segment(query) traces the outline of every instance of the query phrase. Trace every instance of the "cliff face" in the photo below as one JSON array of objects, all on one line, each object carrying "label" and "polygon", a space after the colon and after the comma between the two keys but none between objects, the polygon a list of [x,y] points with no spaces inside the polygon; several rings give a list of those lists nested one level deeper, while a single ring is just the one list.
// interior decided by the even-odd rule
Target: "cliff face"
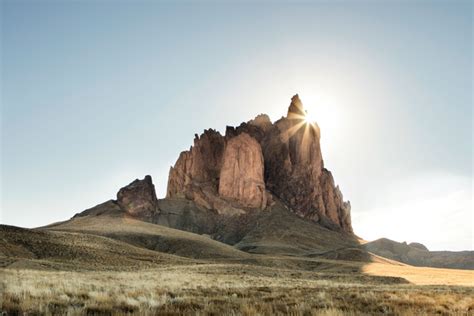
[{"label": "cliff face", "polygon": [[193,187],[201,188],[204,186],[209,185],[213,187],[217,185],[217,180],[219,176],[221,168],[225,142],[219,132],[211,129],[205,130],[201,137],[195,134],[194,144],[189,151],[185,151],[181,153],[174,167],[170,168],[167,191],[168,196],[177,196],[187,197],[186,193],[193,191]]},{"label": "cliff face", "polygon": [[265,190],[264,175],[264,160],[260,145],[257,141],[246,133],[240,135],[230,139],[227,143],[225,148],[222,167],[220,172],[218,192],[221,197],[228,199],[233,199],[243,206],[253,208],[264,209],[267,205],[267,194]]},{"label": "cliff face", "polygon": [[344,202],[339,188],[335,186],[331,172],[324,168],[320,145],[320,132],[318,124],[305,121],[305,111],[299,98],[296,94],[292,99],[287,115],[274,123],[265,115],[259,115],[255,119],[236,127],[227,127],[225,135],[213,130],[206,130],[199,138],[196,134],[193,146],[187,151],[181,153],[174,167],[170,169],[167,192],[167,197],[184,197],[220,214],[238,214],[258,210],[262,210],[271,205],[274,198],[280,199],[291,211],[302,217],[322,224],[327,227],[352,233],[349,202]]}]

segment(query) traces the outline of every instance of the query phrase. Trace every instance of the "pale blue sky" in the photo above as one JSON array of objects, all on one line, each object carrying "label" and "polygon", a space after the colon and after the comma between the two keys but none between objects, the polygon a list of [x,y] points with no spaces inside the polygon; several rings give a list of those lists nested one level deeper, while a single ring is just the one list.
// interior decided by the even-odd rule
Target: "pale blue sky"
[{"label": "pale blue sky", "polygon": [[136,178],[152,174],[159,196],[164,196],[168,170],[181,152],[191,145],[194,134],[210,127],[223,131],[226,125],[237,125],[263,112],[275,120],[284,115],[292,94],[299,93],[308,110],[314,113],[322,129],[322,148],[326,166],[332,171],[346,198],[352,202],[354,230],[365,239],[387,237],[400,241],[419,241],[434,249],[473,249],[472,180],[472,21],[473,7],[470,1],[331,1],[298,3],[285,1],[229,2],[90,1],[2,1],[1,5],[1,160],[1,223],[27,227],[34,227],[69,218],[75,213],[115,196],[116,191]]}]

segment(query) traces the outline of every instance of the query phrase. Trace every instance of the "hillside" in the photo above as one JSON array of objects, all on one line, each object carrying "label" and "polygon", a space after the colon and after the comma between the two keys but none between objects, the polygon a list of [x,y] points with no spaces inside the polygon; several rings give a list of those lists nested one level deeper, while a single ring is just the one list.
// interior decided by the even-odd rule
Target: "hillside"
[{"label": "hillside", "polygon": [[[192,201],[178,198],[158,200],[160,211],[149,217],[132,216],[124,211],[118,211],[116,203],[107,202],[78,214],[68,221],[46,227],[44,229],[88,232],[128,242],[132,244],[193,258],[208,258],[233,257],[229,252],[231,248],[235,252],[240,248],[239,257],[246,253],[307,257],[329,257],[333,259],[370,261],[374,256],[360,248],[358,238],[352,234],[331,230],[311,221],[306,221],[288,210],[283,204],[277,201],[265,211],[231,216],[219,215],[196,204]],[[208,256],[200,252],[204,249]],[[223,249],[227,255],[222,254]]]},{"label": "hillside", "polygon": [[[245,224],[231,219],[243,219],[242,217],[234,218],[225,217],[226,222],[216,226],[226,235],[220,235],[219,230],[212,235],[202,235],[138,220],[124,212],[120,213],[87,211],[86,215],[80,214],[68,221],[41,228],[39,230],[69,232],[99,235],[135,246],[163,253],[167,253],[187,258],[198,259],[204,262],[238,263],[291,269],[329,271],[340,273],[358,272],[363,262],[381,262],[392,264],[396,263],[368,253],[364,250],[355,247],[355,241],[348,237],[331,231],[311,222],[306,222],[285,209],[276,208],[274,211],[266,213],[264,217],[246,217]],[[172,214],[181,219],[179,223],[185,223],[195,215],[188,203],[188,208],[183,216],[177,208]],[[227,241],[234,240],[233,246],[214,239],[218,237]],[[290,229],[300,221],[302,225],[300,230]],[[174,201],[173,206],[188,202],[184,201]],[[197,229],[203,230],[204,226]]]},{"label": "hillside", "polygon": [[[292,256],[312,258],[325,258],[334,260],[372,262],[383,258],[417,266],[463,269],[473,269],[473,260],[474,252],[431,252],[419,244],[407,245],[384,239],[366,243],[353,234],[340,230],[327,228],[318,223],[306,220],[290,211],[287,206],[277,199],[263,211],[255,211],[242,214],[219,214],[185,198],[167,198],[154,201],[156,211],[132,215],[117,201],[111,200],[77,214],[71,220],[46,227],[54,230],[85,231],[127,242],[133,245],[158,250],[191,258],[236,258],[229,251],[241,250],[239,257],[244,253],[267,254],[274,256]],[[150,176],[145,180],[136,180],[132,183],[135,189],[139,187],[141,191],[152,191],[153,185]],[[133,203],[136,192],[128,190],[128,202]],[[143,201],[143,196],[138,195],[138,200]],[[222,243],[229,245],[222,249]]]},{"label": "hillside", "polygon": [[200,235],[138,220],[123,212],[121,216],[116,215],[112,216],[103,214],[97,215],[77,216],[68,221],[41,228],[41,231],[60,232],[77,232],[98,235],[133,245],[138,247],[195,259],[212,259],[217,260],[222,258],[235,259],[244,259],[249,258],[248,254],[223,243],[217,242],[207,236]]},{"label": "hillside", "polygon": [[308,255],[333,249],[358,246],[358,239],[354,235],[331,230],[311,221],[307,221],[292,213],[280,201],[275,201],[272,206],[261,212],[254,212],[233,216],[218,216],[213,212],[205,209],[188,200],[177,198],[158,200],[160,211],[152,220],[153,222],[181,230],[210,235],[214,239],[234,246],[247,252],[292,255]]},{"label": "hillside", "polygon": [[461,251],[457,252],[449,251],[430,251],[422,245],[417,243],[413,244],[400,243],[386,238],[382,238],[365,244],[362,247],[368,251],[386,258],[406,263],[415,266],[419,266],[443,268],[466,269],[474,270],[474,251]]},{"label": "hillside", "polygon": [[194,261],[169,254],[153,251],[101,236],[72,232],[26,229],[10,226],[0,225],[0,267],[19,268],[71,270],[125,270],[150,268],[170,264],[175,265],[188,264]]}]

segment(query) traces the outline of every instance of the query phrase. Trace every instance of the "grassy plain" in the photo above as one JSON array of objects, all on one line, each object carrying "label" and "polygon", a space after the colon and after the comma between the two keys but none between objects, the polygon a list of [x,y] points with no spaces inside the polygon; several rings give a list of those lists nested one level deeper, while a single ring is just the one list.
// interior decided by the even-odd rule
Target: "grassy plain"
[{"label": "grassy plain", "polygon": [[[316,272],[238,264],[192,264],[139,270],[134,272],[126,271],[47,271],[23,269],[0,269],[1,309],[9,314],[50,314],[91,315],[140,314],[144,315],[163,314],[264,315],[282,314],[305,315],[370,315],[377,314],[400,315],[469,315],[474,313],[474,302],[473,273],[469,271],[453,270],[443,271],[447,283],[453,283],[466,278],[472,283],[461,285],[429,285],[433,271],[429,269],[424,276],[413,280],[425,284],[408,283],[403,279],[382,276],[394,273],[388,265],[367,269],[374,275],[327,272]],[[409,266],[398,266],[399,273],[414,273]]]},{"label": "grassy plain", "polygon": [[233,247],[208,237],[118,216],[89,216],[39,229],[29,229],[0,225],[0,311],[10,315],[153,315],[157,314],[174,315],[188,314],[197,315],[394,315],[474,315],[474,271],[415,267],[375,255],[357,247],[354,240],[346,240],[343,236],[312,224],[277,213],[261,222],[257,229],[250,230],[239,245]]}]

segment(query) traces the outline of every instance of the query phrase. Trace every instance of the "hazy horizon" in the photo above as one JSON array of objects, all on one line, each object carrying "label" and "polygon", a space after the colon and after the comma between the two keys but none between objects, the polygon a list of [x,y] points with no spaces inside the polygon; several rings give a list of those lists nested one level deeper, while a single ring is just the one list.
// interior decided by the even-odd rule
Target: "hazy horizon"
[{"label": "hazy horizon", "polygon": [[364,1],[296,3],[288,2],[238,3],[97,2],[1,1],[1,201],[0,224],[35,227],[70,218],[76,213],[113,198],[118,190],[137,178],[152,174],[158,197],[164,197],[169,169],[175,162],[180,152],[189,148],[196,133],[212,127],[223,133],[226,125],[236,126],[264,112],[274,121],[285,115],[292,95],[297,94],[321,127],[321,145],[325,165],[332,173],[346,200],[351,200],[353,229],[357,235],[368,240],[384,237],[398,241],[421,242],[431,250],[473,250],[472,180],[473,117],[472,112],[472,3],[468,1],[369,2]]}]

